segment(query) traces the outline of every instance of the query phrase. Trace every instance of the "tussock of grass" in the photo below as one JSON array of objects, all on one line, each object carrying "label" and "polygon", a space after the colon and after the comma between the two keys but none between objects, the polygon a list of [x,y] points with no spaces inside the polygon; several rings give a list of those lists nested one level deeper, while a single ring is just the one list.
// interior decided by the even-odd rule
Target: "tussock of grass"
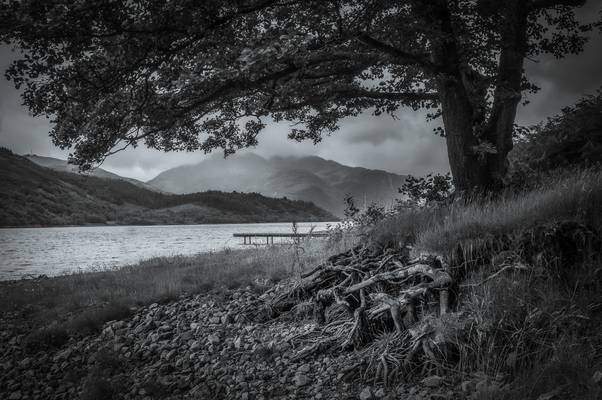
[{"label": "tussock of grass", "polygon": [[533,227],[538,224],[556,222],[569,219],[585,223],[599,229],[602,225],[602,172],[591,171],[566,172],[559,176],[546,179],[537,187],[526,193],[510,194],[494,201],[451,207],[448,214],[441,222],[426,227],[418,236],[417,247],[442,252],[448,250],[460,242],[494,235],[510,234]]},{"label": "tussock of grass", "polygon": [[405,241],[407,236],[411,236],[415,241],[416,250],[436,252],[444,254],[449,253],[460,243],[477,242],[505,234],[515,234],[540,224],[569,220],[581,222],[601,231],[602,224],[602,172],[595,170],[584,171],[558,171],[544,179],[529,191],[521,193],[507,193],[495,200],[482,201],[466,203],[459,201],[447,207],[436,209],[412,210],[385,220],[374,229],[373,235],[376,241]]}]

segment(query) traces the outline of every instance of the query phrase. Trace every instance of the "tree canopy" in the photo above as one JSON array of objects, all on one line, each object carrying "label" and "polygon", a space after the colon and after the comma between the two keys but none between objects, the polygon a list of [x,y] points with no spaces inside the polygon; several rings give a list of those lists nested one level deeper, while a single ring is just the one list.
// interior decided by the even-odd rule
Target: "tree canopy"
[{"label": "tree canopy", "polygon": [[247,0],[225,1],[163,0],[99,1],[77,0],[4,0],[0,13],[0,39],[24,51],[5,73],[17,87],[24,87],[24,102],[35,115],[49,115],[55,123],[51,135],[56,146],[73,149],[72,160],[86,168],[122,148],[143,142],[146,146],[167,151],[224,149],[228,153],[257,144],[258,136],[268,119],[293,122],[289,138],[316,141],[336,130],[338,120],[369,110],[377,115],[394,113],[401,106],[432,108],[432,117],[442,116],[453,177],[457,188],[493,188],[503,182],[516,110],[523,91],[536,89],[524,77],[523,60],[549,52],[557,57],[581,51],[596,23],[583,24],[575,16],[574,10],[585,0],[361,0]]}]

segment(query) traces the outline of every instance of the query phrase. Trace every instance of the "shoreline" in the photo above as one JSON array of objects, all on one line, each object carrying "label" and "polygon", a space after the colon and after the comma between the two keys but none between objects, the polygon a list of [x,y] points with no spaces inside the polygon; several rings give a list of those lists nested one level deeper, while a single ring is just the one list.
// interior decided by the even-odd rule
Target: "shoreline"
[{"label": "shoreline", "polygon": [[[283,223],[166,225],[140,226],[19,228],[0,230],[0,238],[5,245],[0,253],[4,255],[0,269],[0,280],[21,280],[22,276],[27,279],[41,275],[57,276],[91,270],[110,270],[135,265],[148,259],[181,255],[192,256],[245,248],[242,238],[234,238],[232,233],[273,230],[277,232],[292,232],[291,223]],[[321,230],[336,226],[336,222],[328,221],[324,222],[304,221],[299,223],[299,232],[308,232],[312,229]],[[80,253],[63,254],[62,248],[76,249]],[[141,239],[129,240],[132,234],[138,234]]]},{"label": "shoreline", "polygon": [[[127,226],[140,227],[165,226],[188,226],[211,225],[232,225],[255,224],[268,224],[283,223],[292,224],[294,221],[281,221],[277,221],[243,222],[227,222],[219,223],[221,222],[209,223],[192,223],[170,224],[157,223],[141,224],[123,224],[117,223],[111,224],[107,223],[103,224],[66,225],[28,225],[6,226],[0,226],[0,230],[5,229],[30,229],[53,228],[75,228],[98,227],[123,227]],[[329,220],[314,220],[310,221],[297,222],[301,224],[312,223],[332,223],[336,224],[341,222],[342,220],[335,221]]]},{"label": "shoreline", "polygon": [[[295,268],[283,268],[283,261],[292,262],[293,252],[273,248],[226,251],[211,255],[188,257],[178,256],[148,261],[119,271],[86,273],[31,281],[17,281],[27,289],[50,283],[76,283],[79,291],[83,282],[103,283],[106,289],[112,285],[103,278],[112,275],[147,272],[161,266],[163,271],[176,271],[192,264],[203,265],[206,273],[217,264],[230,259],[233,270],[216,277],[212,285],[200,285],[190,292],[183,290],[166,297],[154,296],[141,303],[87,304],[65,313],[71,320],[34,319],[30,301],[24,309],[14,308],[12,312],[0,311],[0,348],[1,394],[11,399],[40,398],[78,398],[99,400],[113,396],[128,399],[173,399],[209,397],[247,399],[289,398],[310,399],[348,399],[369,392],[371,399],[395,396],[444,394],[448,387],[433,388],[419,383],[400,384],[393,388],[362,383],[345,375],[343,366],[357,365],[363,356],[356,352],[320,353],[298,358],[312,342],[312,332],[318,327],[314,321],[293,316],[265,321],[254,318],[264,301],[280,292],[289,292],[295,285]],[[313,253],[302,260],[305,270],[312,268],[331,253],[340,253],[341,248],[330,248],[327,254],[322,245],[307,250]],[[26,386],[18,377],[25,373],[34,379]],[[47,315],[49,305],[36,295],[37,301]],[[8,287],[20,285],[1,283]]]}]

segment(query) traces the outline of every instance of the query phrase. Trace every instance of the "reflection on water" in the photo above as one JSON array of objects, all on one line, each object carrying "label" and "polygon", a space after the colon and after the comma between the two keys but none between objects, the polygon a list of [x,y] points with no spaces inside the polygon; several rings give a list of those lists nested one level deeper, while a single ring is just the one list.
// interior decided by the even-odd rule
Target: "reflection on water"
[{"label": "reflection on water", "polygon": [[[137,226],[60,227],[54,228],[18,228],[0,229],[0,280],[17,279],[23,276],[45,274],[49,276],[58,275],[77,270],[87,270],[131,264],[154,256],[187,255],[222,249],[226,247],[234,248],[243,247],[240,239],[231,237],[234,232],[291,232],[291,223],[266,223],[260,224],[181,225]],[[299,223],[299,232],[306,232],[313,226],[318,230],[326,229],[327,223]]]}]

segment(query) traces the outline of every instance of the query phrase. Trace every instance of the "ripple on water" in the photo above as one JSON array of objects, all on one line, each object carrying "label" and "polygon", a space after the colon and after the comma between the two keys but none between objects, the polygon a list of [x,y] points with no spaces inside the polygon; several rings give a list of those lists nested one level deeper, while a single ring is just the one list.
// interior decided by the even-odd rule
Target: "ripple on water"
[{"label": "ripple on water", "polygon": [[[63,274],[76,270],[87,271],[99,265],[112,267],[122,265],[135,264],[141,260],[159,256],[180,255],[191,255],[226,248],[243,248],[242,241],[232,239],[232,233],[247,231],[265,231],[290,232],[291,223],[269,224],[198,225],[182,226],[81,227],[12,229],[0,229],[0,279],[17,279],[21,276],[33,273],[42,273],[52,276]],[[300,224],[303,230],[309,229],[312,224]],[[326,229],[326,223],[317,225],[316,229]]]}]

